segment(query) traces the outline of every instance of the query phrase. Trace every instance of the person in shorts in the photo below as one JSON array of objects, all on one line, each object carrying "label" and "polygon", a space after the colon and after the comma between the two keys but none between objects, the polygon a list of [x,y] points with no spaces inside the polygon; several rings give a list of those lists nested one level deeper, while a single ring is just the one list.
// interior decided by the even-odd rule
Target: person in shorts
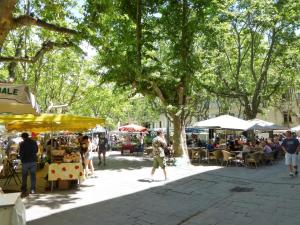
[{"label": "person in shorts", "polygon": [[292,176],[296,175],[298,174],[297,165],[297,159],[299,148],[299,142],[297,138],[293,137],[291,131],[287,131],[286,134],[286,138],[283,140],[282,147],[285,153],[285,156],[286,164],[288,167],[289,175]]},{"label": "person in shorts", "polygon": [[167,146],[166,140],[165,140],[163,132],[161,130],[157,131],[157,136],[153,139],[152,143],[153,149],[153,167],[151,173],[151,178],[152,180],[156,169],[160,166],[163,170],[164,176],[165,176],[165,180],[167,180],[167,176],[165,167],[166,167],[164,160],[165,155],[164,150]]}]

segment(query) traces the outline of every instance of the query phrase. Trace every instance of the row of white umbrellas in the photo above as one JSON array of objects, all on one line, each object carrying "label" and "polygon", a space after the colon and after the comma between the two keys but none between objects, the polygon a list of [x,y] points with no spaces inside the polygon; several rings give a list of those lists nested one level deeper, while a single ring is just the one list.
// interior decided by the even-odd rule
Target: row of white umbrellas
[{"label": "row of white umbrellas", "polygon": [[289,128],[287,128],[273,123],[258,119],[255,119],[247,121],[239,118],[228,115],[222,115],[217,117],[195,123],[194,126],[195,127],[210,129],[218,129],[239,130],[245,130],[243,131],[252,130],[259,130],[263,131],[276,130],[285,130]]}]

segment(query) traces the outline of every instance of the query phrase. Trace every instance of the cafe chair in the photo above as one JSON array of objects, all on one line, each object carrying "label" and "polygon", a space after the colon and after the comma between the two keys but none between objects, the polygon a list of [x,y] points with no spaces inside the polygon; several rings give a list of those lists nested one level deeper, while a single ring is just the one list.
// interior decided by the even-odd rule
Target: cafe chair
[{"label": "cafe chair", "polygon": [[236,156],[233,156],[230,152],[226,150],[222,150],[223,158],[222,164],[221,164],[223,167],[223,163],[226,162],[226,168],[227,166],[232,164],[233,161],[236,165],[237,167],[237,161],[235,157]]},{"label": "cafe chair", "polygon": [[267,154],[262,155],[264,156],[264,160],[266,164],[268,164],[273,165],[275,161],[274,152],[271,152]]},{"label": "cafe chair", "polygon": [[250,154],[248,154],[245,158],[245,162],[246,166],[253,167],[251,166],[255,166],[256,169],[258,167],[256,166],[260,163],[259,162],[258,154],[254,153]]},{"label": "cafe chair", "polygon": [[221,164],[223,157],[223,155],[222,150],[216,150],[212,152],[209,152],[209,161],[212,160],[213,160],[217,163],[216,164],[220,163]]},{"label": "cafe chair", "polygon": [[200,151],[196,150],[191,150],[191,162],[195,162],[196,161],[200,162]]}]

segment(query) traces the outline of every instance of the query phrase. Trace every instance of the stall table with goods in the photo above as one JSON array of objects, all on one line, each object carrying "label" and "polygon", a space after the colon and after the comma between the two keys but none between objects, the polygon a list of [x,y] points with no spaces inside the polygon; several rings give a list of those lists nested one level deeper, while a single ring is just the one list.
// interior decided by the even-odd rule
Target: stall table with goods
[{"label": "stall table with goods", "polygon": [[78,181],[80,186],[82,180],[84,179],[84,173],[83,166],[82,166],[80,153],[74,149],[66,148],[67,149],[57,150],[52,150],[51,164],[49,165],[48,172],[48,179],[51,183],[51,191],[53,191],[54,180],[58,182],[58,188],[64,190],[64,189],[68,189],[70,186],[70,180],[74,180]]}]

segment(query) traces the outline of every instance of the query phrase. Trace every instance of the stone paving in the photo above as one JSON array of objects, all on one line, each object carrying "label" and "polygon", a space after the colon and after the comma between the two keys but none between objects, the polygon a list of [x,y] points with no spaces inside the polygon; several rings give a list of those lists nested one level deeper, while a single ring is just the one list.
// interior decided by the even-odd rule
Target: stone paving
[{"label": "stone paving", "polygon": [[26,207],[27,225],[90,225],[94,224],[113,225],[218,225],[280,225],[300,225],[300,193],[300,177],[289,178],[283,160],[275,165],[265,166],[254,169],[241,167],[193,166],[180,165],[173,167],[167,167],[169,181],[162,181],[163,175],[161,170],[156,171],[154,183],[148,180],[151,168],[151,159],[133,156],[122,157],[115,154],[110,154],[106,167],[100,166],[96,172],[98,177],[87,179],[79,190],[59,191],[33,195],[24,200]]}]

